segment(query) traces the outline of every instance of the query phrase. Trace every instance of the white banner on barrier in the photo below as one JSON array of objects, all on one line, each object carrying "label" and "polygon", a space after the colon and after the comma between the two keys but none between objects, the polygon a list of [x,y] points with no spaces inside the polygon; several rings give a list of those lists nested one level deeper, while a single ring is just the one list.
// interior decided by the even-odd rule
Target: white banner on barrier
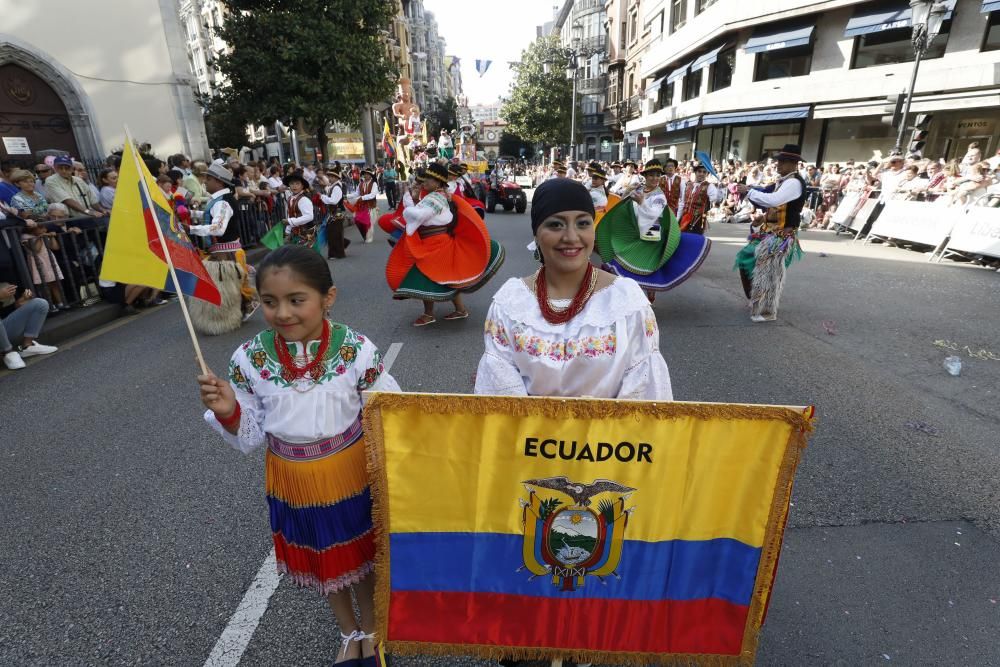
[{"label": "white banner on barrier", "polygon": [[947,246],[948,250],[1000,258],[1000,209],[983,207],[971,207],[967,215],[956,223],[951,233],[951,237]]},{"label": "white banner on barrier", "polygon": [[963,210],[925,202],[894,200],[889,200],[886,204],[879,217],[875,222],[871,231],[872,236],[897,239],[937,247],[946,239],[956,222],[965,217]]},{"label": "white banner on barrier", "polygon": [[850,192],[845,195],[837,207],[832,217],[832,223],[838,225],[845,226],[850,220],[855,209],[860,202],[861,192]]},{"label": "white banner on barrier", "polygon": [[878,203],[878,199],[866,199],[862,205],[860,210],[854,217],[849,226],[849,230],[860,233],[864,227],[873,210]]}]

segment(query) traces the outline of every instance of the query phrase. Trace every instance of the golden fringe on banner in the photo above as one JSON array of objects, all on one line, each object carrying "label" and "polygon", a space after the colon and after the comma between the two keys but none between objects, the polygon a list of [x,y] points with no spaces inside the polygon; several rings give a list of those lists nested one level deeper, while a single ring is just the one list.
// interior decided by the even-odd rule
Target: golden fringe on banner
[{"label": "golden fringe on banner", "polygon": [[373,523],[376,532],[375,591],[377,634],[382,639],[388,638],[388,614],[390,598],[389,507],[381,410],[414,410],[435,414],[458,412],[477,415],[498,414],[521,416],[542,415],[548,418],[617,418],[637,414],[663,419],[682,418],[745,420],[782,420],[793,427],[779,471],[740,654],[731,656],[708,654],[668,654],[631,652],[577,651],[554,647],[504,647],[492,645],[449,644],[385,640],[387,650],[398,655],[471,655],[482,659],[547,660],[559,658],[581,662],[639,665],[695,665],[701,667],[724,667],[754,665],[759,634],[771,593],[772,575],[775,571],[787,518],[795,471],[815,422],[814,408],[763,405],[632,401],[577,398],[476,396],[468,395],[371,392],[368,396],[363,418],[368,470],[373,502]]}]

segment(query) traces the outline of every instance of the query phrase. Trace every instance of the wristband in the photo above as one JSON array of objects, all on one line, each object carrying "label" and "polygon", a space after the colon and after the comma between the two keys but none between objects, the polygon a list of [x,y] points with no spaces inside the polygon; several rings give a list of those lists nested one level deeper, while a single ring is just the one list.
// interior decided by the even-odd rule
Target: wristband
[{"label": "wristband", "polygon": [[220,417],[217,413],[215,416],[217,420],[224,428],[228,430],[239,425],[241,418],[241,407],[238,401],[236,407],[232,414],[226,418]]}]

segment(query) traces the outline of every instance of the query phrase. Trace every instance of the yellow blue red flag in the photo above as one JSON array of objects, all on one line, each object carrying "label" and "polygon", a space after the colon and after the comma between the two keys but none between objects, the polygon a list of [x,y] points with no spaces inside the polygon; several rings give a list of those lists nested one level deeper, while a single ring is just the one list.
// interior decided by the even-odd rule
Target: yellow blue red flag
[{"label": "yellow blue red flag", "polygon": [[393,138],[387,118],[385,118],[384,123],[382,143],[384,152],[388,158],[395,158],[396,154],[396,146],[394,136]]},{"label": "yellow blue red flag", "polygon": [[[216,285],[205,269],[198,252],[177,220],[173,207],[135,151],[131,140],[127,137],[121,163],[101,273],[101,279],[128,284],[137,284],[172,292],[180,292],[216,305],[221,305],[221,296]],[[180,285],[174,285],[157,227],[159,226]]]},{"label": "yellow blue red flag", "polygon": [[812,424],[812,408],[769,406],[407,394],[373,394],[364,415],[378,548],[376,593],[379,633],[398,654],[471,654],[486,658],[550,659],[559,657],[584,662],[646,664],[675,660],[706,664],[746,664],[753,660],[776,569],[795,470]]}]

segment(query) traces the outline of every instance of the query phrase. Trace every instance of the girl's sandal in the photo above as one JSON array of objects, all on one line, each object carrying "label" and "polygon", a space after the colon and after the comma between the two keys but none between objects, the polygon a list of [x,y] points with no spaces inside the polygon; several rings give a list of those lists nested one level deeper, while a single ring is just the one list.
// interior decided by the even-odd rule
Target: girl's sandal
[{"label": "girl's sandal", "polygon": [[469,311],[459,311],[457,310],[443,317],[444,320],[449,321],[460,320],[465,319],[469,317]]},{"label": "girl's sandal", "polygon": [[[384,645],[382,642],[374,642],[374,656],[362,657],[359,662],[359,667],[387,667],[389,663],[386,658],[384,650]],[[375,641],[375,633],[364,635],[361,637],[371,641]]]},{"label": "girl's sandal", "polygon": [[423,314],[415,320],[412,324],[415,327],[421,327],[429,325],[434,323],[438,320],[432,315]]},{"label": "girl's sandal", "polygon": [[[351,642],[361,642],[366,638],[365,634],[359,630],[355,630],[348,635],[341,633],[342,645],[342,651],[341,658],[347,655]],[[333,663],[333,667],[359,667],[362,663],[362,658],[351,658]]]}]

